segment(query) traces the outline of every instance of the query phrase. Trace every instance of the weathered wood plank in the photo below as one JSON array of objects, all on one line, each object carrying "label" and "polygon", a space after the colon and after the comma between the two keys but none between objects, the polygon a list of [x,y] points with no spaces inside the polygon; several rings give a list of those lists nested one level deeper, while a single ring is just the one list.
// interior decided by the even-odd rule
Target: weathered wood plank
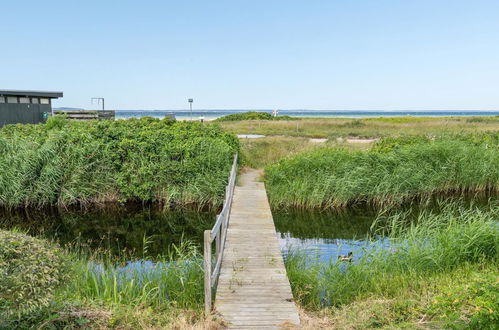
[{"label": "weathered wood plank", "polygon": [[299,326],[300,320],[292,295],[280,249],[267,197],[263,183],[255,181],[258,175],[257,171],[251,171],[242,175],[240,179],[242,185],[235,188],[229,224],[215,301],[215,309],[229,324],[229,328],[268,328],[280,329],[284,324],[288,326]]}]

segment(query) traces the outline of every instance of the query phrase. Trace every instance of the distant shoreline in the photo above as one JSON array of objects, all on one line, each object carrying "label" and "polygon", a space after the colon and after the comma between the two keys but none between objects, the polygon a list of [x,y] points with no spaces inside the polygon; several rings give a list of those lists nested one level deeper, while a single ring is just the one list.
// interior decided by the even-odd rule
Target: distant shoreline
[{"label": "distant shoreline", "polygon": [[[495,111],[475,111],[471,110],[453,111],[365,111],[318,111],[306,110],[302,111],[292,110],[281,110],[278,115],[285,115],[293,117],[306,118],[359,118],[386,117],[405,117],[409,116],[418,117],[457,117],[480,116],[499,116],[499,110]],[[116,113],[116,118],[127,118],[149,116],[158,118],[162,118],[167,114],[174,113],[177,120],[187,120],[191,118],[191,111],[179,110],[169,111],[157,110],[118,110]],[[192,112],[192,120],[198,120],[202,117],[207,121],[231,114],[245,112],[241,110],[197,110]],[[263,110],[260,112],[265,112],[272,113],[272,110]]]},{"label": "distant shoreline", "polygon": [[[406,117],[410,116],[417,117],[458,117],[481,116],[499,116],[499,110],[279,110],[279,115],[285,115],[293,117],[306,118],[360,118],[387,117]],[[176,119],[181,120],[187,120],[191,118],[191,112],[188,110],[116,110],[116,118],[120,119],[149,116],[159,118],[163,118],[168,114],[175,114]],[[229,110],[201,109],[203,110],[192,110],[192,120],[198,120],[202,117],[207,121],[216,119],[230,114],[247,112],[251,110]],[[272,113],[272,110],[252,110],[253,111]],[[54,110],[65,109],[77,109],[75,108],[62,108],[54,108]],[[97,110],[87,110],[91,112]]]}]

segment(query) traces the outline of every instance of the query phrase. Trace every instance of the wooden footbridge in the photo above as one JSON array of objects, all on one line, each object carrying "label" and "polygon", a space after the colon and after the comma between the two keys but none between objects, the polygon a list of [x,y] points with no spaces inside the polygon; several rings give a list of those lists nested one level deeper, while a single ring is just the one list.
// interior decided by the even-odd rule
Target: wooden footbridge
[{"label": "wooden footbridge", "polygon": [[[257,181],[258,175],[257,171],[248,171],[240,176],[240,186],[235,186],[237,167],[237,155],[236,155],[226,191],[226,196],[223,208],[212,230],[208,230],[204,232],[205,282],[205,309],[207,314],[213,312],[218,313],[231,329],[291,329],[299,327],[300,321],[287,276],[264,185]],[[213,242],[216,247],[212,256]]]}]

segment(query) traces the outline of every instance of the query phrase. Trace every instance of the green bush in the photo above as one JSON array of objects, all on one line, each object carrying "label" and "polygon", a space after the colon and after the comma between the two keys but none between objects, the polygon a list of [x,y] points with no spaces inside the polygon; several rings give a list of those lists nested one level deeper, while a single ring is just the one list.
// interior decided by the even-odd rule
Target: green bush
[{"label": "green bush", "polygon": [[497,324],[499,324],[499,286],[497,280],[497,270],[495,273],[473,274],[471,280],[464,283],[447,288],[441,294],[434,298],[429,308],[429,312],[445,320],[449,329],[454,324],[465,323],[469,329],[496,329]]},{"label": "green bush", "polygon": [[279,116],[275,117],[268,113],[264,112],[249,111],[249,112],[240,113],[232,114],[218,118],[215,120],[220,122],[227,121],[232,121],[253,120],[298,120],[298,118],[287,116]]},{"label": "green bush", "polygon": [[199,123],[179,122],[149,118],[109,121],[74,122],[58,117],[50,118],[46,125],[11,125],[0,129],[0,206],[11,207],[22,206],[65,205],[134,200],[184,204],[193,203],[202,206],[217,207],[222,200],[234,154],[239,148],[239,142],[236,136],[225,132],[215,125],[206,126]]},{"label": "green bush", "polygon": [[0,315],[20,314],[33,311],[48,305],[57,287],[67,279],[68,268],[65,254],[57,247],[46,241],[15,232],[0,230]]}]

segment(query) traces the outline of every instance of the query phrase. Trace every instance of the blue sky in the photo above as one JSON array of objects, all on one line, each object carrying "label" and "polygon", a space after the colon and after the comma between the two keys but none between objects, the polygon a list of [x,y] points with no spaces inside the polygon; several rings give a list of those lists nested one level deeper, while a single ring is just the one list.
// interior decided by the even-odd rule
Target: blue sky
[{"label": "blue sky", "polygon": [[90,97],[105,96],[107,107],[117,109],[187,109],[187,98],[194,98],[194,108],[213,109],[463,109],[499,109],[499,1],[380,0],[278,1],[126,1],[11,1],[1,0],[0,34],[2,41],[0,48],[0,89],[23,89],[62,90],[65,96],[54,105],[92,108]]}]

